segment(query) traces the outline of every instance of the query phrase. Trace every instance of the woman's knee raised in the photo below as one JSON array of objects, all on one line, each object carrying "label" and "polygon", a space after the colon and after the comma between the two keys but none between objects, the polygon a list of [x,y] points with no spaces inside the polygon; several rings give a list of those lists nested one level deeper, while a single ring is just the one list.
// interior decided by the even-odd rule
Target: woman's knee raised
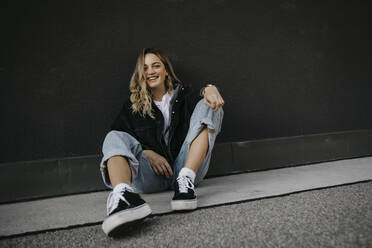
[{"label": "woman's knee raised", "polygon": [[124,146],[129,147],[131,143],[136,142],[138,143],[138,141],[129,134],[125,132],[113,130],[114,131],[110,131],[106,136],[103,145],[103,150],[110,149]]}]

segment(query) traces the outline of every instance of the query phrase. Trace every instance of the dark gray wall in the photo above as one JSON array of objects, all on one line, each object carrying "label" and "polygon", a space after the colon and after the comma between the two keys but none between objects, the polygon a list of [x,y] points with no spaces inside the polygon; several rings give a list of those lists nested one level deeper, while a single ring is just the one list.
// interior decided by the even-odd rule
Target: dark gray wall
[{"label": "dark gray wall", "polygon": [[86,155],[99,153],[104,136],[128,92],[128,81],[133,70],[136,57],[142,47],[151,46],[160,47],[168,53],[180,78],[198,89],[206,82],[214,82],[219,86],[226,101],[224,126],[218,142],[226,142],[372,128],[371,70],[372,66],[370,4],[366,1],[198,1],[194,0],[124,1],[10,1],[1,7],[7,24],[1,50],[2,57],[0,68],[1,90],[1,117],[0,162],[5,162]]}]

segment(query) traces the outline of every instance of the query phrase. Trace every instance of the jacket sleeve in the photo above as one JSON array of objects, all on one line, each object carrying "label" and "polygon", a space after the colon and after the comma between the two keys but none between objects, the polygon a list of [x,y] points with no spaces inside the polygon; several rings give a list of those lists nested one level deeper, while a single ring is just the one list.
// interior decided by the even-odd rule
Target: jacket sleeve
[{"label": "jacket sleeve", "polygon": [[134,135],[134,131],[130,120],[130,107],[126,104],[128,103],[124,103],[120,112],[116,118],[113,122],[111,126],[111,130],[126,132],[132,135],[133,136]]},{"label": "jacket sleeve", "polygon": [[129,103],[125,102],[119,114],[113,122],[111,126],[111,130],[113,130],[125,132],[129,134],[134,137],[137,141],[139,141],[141,145],[143,150],[147,150],[151,148],[138,140],[140,140],[138,136],[136,134],[133,124],[132,111]]}]

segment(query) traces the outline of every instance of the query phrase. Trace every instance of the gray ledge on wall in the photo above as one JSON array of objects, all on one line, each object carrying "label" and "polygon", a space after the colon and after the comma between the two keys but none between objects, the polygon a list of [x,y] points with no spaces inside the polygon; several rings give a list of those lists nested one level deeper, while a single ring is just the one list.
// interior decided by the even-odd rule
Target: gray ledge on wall
[{"label": "gray ledge on wall", "polygon": [[[236,173],[293,166],[372,155],[372,129],[299,136],[226,143],[216,143],[214,150],[209,171],[206,177],[212,177]],[[0,203],[4,203],[48,197],[104,190],[99,169],[100,155],[87,156],[19,162],[0,164]]]}]

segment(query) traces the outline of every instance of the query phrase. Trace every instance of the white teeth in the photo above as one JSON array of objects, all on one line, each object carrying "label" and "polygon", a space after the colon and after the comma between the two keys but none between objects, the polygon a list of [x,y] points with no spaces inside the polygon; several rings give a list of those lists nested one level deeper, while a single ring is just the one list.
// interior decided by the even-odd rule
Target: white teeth
[{"label": "white teeth", "polygon": [[152,80],[157,79],[157,77],[156,77],[151,77],[147,79]]}]

